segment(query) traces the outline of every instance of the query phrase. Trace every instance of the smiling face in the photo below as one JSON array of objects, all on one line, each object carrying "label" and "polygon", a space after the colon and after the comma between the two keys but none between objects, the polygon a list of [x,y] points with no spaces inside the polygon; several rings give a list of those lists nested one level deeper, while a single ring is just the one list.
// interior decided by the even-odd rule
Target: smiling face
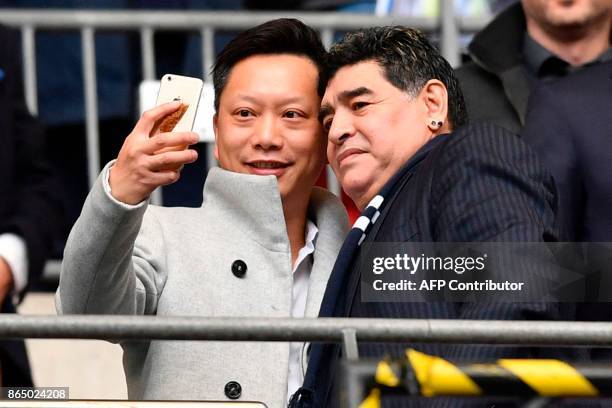
[{"label": "smiling face", "polygon": [[362,210],[385,184],[416,151],[431,139],[432,133],[427,126],[430,112],[421,94],[413,97],[392,85],[384,76],[382,69],[378,63],[373,61],[366,61],[340,68],[328,84],[322,103],[320,118],[328,134],[329,142],[327,152],[328,159],[343,188]]},{"label": "smiling face", "polygon": [[317,93],[318,69],[308,58],[289,54],[255,55],[241,61],[233,67],[220,99],[218,112],[214,119],[214,128],[216,137],[215,154],[221,168],[235,172],[262,175],[273,175],[277,177],[281,196],[284,201],[301,200],[307,202],[312,188],[325,163],[326,140],[317,117],[320,99]]}]

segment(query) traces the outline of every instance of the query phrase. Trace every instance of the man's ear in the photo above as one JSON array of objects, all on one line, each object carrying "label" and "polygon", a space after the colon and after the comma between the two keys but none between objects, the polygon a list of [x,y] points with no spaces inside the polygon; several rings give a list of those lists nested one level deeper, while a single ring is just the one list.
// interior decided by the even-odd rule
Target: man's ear
[{"label": "man's ear", "polygon": [[219,161],[218,139],[218,115],[216,112],[213,117],[213,128],[215,137],[214,154],[216,160]]},{"label": "man's ear", "polygon": [[428,121],[442,122],[446,125],[448,121],[447,117],[448,113],[448,94],[446,86],[439,80],[435,79],[431,79],[426,83],[421,92],[421,96],[427,110]]}]

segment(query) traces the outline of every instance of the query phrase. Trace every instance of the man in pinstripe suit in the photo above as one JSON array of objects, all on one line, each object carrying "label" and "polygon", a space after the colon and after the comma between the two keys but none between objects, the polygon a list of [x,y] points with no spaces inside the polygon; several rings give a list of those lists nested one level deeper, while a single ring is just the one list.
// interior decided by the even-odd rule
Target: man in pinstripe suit
[{"label": "man in pinstripe suit", "polygon": [[[329,57],[330,74],[320,113],[320,119],[328,133],[328,159],[344,189],[363,212],[344,244],[333,270],[319,316],[347,316],[354,317],[540,320],[566,318],[553,303],[520,303],[366,302],[361,299],[361,282],[357,258],[366,242],[541,242],[556,239],[556,193],[552,179],[539,163],[535,155],[517,138],[503,129],[487,123],[468,123],[462,94],[451,67],[418,31],[401,27],[377,27],[349,34],[331,49]],[[337,373],[335,369],[340,351],[335,345],[313,345],[304,387],[294,398],[294,406],[334,406],[331,385]],[[536,356],[543,350],[524,348],[429,344],[411,346],[422,351],[452,359],[480,360],[499,357]],[[359,344],[360,357],[381,357],[388,354],[400,355],[407,345]],[[455,406],[457,401],[434,400],[430,403]],[[426,401],[411,401],[416,406],[428,406]],[[396,402],[401,406],[411,406],[407,401]]]}]

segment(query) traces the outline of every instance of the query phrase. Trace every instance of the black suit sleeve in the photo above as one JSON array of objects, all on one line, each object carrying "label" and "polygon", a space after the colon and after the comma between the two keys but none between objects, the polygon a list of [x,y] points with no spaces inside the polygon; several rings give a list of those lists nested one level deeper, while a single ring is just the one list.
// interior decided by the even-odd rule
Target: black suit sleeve
[{"label": "black suit sleeve", "polygon": [[576,222],[584,218],[580,216],[584,211],[584,187],[581,181],[576,154],[577,150],[573,138],[573,130],[568,120],[574,113],[565,111],[561,95],[555,96],[547,86],[541,86],[534,93],[530,100],[530,105],[525,127],[522,133],[523,140],[533,148],[543,163],[552,174],[559,190],[560,208],[560,217],[563,239],[573,241],[582,235],[581,226]]},{"label": "black suit sleeve", "polygon": [[29,113],[24,100],[21,61],[20,41],[17,33],[0,28],[0,41],[3,45],[4,51],[0,52],[0,65],[5,73],[0,94],[2,117],[3,122],[0,127],[1,137],[5,149],[1,166],[4,179],[0,187],[5,193],[0,199],[0,208],[2,212],[0,219],[0,233],[12,232],[22,237],[26,243],[29,267],[28,273],[29,283],[41,274],[46,259],[50,254],[54,238],[61,233],[63,216],[63,211],[56,182],[45,156],[45,140],[43,130],[35,118]]},{"label": "black suit sleeve", "polygon": [[[552,178],[540,164],[535,154],[515,136],[496,126],[483,124],[469,126],[452,137],[441,156],[432,185],[433,218],[434,222],[433,236],[437,242],[537,242],[557,240],[556,215],[556,193]],[[459,306],[458,317],[462,319],[503,320],[564,320],[573,318],[573,306],[561,306],[556,303],[505,303],[490,301],[464,303]],[[553,261],[552,255],[544,250],[533,253],[512,253],[512,265],[503,264],[500,270],[505,276],[495,275],[501,278],[522,281],[521,276],[538,274],[544,265],[550,266]],[[506,348],[455,345],[449,347],[446,357],[459,359],[530,355],[527,349],[513,350]],[[510,252],[521,251],[513,246],[507,245]],[[542,285],[550,285],[549,280],[542,280]],[[543,286],[538,290],[548,290],[548,286]]]},{"label": "black suit sleeve", "polygon": [[551,176],[540,163],[534,152],[514,135],[494,125],[482,123],[470,125],[451,137],[440,158],[432,185],[432,197],[434,212],[434,236],[439,242],[452,241],[538,242],[548,237],[557,238],[556,210],[557,206],[556,188]]}]

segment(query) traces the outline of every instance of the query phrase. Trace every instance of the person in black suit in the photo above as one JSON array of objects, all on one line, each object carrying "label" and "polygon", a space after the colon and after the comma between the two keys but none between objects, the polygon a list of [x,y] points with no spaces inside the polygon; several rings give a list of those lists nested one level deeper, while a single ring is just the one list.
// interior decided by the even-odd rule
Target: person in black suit
[{"label": "person in black suit", "polygon": [[[45,157],[45,143],[42,129],[29,112],[24,101],[19,37],[17,32],[0,27],[0,81],[0,175],[0,261],[0,300],[2,313],[15,313],[15,301],[21,300],[30,283],[40,276],[46,259],[51,252],[53,240],[60,231],[63,212],[57,192],[56,186]],[[0,375],[2,386],[32,386],[32,381],[23,341],[2,341],[0,345]]]},{"label": "person in black suit", "polygon": [[[543,242],[556,240],[556,194],[552,178],[540,164],[535,154],[518,138],[501,127],[484,123],[468,124],[463,96],[451,66],[419,31],[400,27],[376,27],[349,34],[330,50],[328,81],[320,112],[320,119],[328,133],[328,159],[343,188],[362,211],[340,251],[321,306],[320,316],[396,318],[442,318],[449,319],[542,320],[568,318],[567,311],[561,311],[556,303],[370,302],[362,301],[359,257],[368,243],[409,242]],[[338,345],[312,345],[304,386],[292,399],[292,407],[318,407],[335,406],[330,387],[337,375]],[[493,347],[466,345],[410,344],[422,351],[446,358],[478,360],[504,357],[539,356],[542,350],[537,348]],[[400,356],[408,345],[359,344],[359,357]],[[540,261],[538,253],[525,268],[524,273],[532,274]],[[399,406],[427,406],[425,401],[398,401]]]},{"label": "person in black suit", "polygon": [[560,195],[560,213],[567,241],[612,242],[612,176],[610,172],[610,163],[612,163],[612,121],[610,117],[610,109],[612,105],[612,62],[606,62],[586,69],[568,78],[540,86],[530,100],[526,125],[522,133],[523,139],[532,146],[554,177]]}]

